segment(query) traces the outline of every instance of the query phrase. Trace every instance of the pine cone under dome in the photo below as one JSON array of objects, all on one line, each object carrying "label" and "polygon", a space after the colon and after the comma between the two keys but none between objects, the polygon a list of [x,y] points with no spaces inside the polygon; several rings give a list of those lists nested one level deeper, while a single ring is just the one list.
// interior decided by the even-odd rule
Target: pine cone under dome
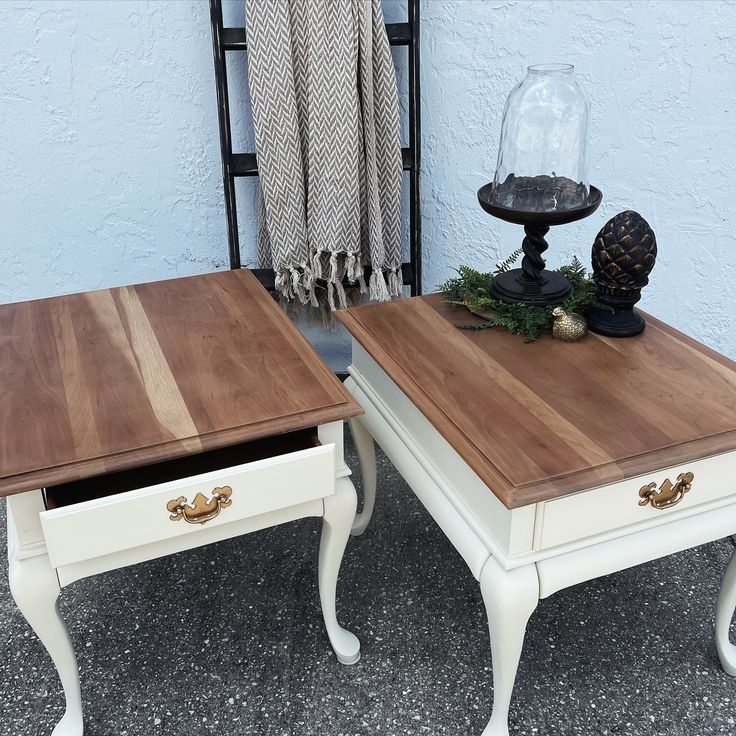
[{"label": "pine cone under dome", "polygon": [[646,221],[636,211],[628,210],[618,214],[608,221],[598,234],[592,248],[592,264],[595,282],[601,287],[603,292],[611,296],[618,296],[621,290],[640,289],[648,283],[648,277],[655,264],[657,252],[657,245],[654,233]]}]

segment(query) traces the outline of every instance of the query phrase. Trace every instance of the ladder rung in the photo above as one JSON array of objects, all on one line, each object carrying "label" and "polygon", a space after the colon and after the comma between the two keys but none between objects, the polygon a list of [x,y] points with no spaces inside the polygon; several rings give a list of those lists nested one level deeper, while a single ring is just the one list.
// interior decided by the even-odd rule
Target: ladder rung
[{"label": "ladder rung", "polygon": [[245,51],[247,48],[246,35],[245,28],[231,27],[226,27],[222,29],[221,41],[222,39],[222,47],[227,51]]},{"label": "ladder rung", "polygon": [[409,171],[412,169],[413,161],[413,154],[411,149],[407,147],[402,148],[402,165],[404,171]]},{"label": "ladder rung", "polygon": [[395,46],[402,45],[409,45],[411,42],[411,27],[409,23],[386,23],[386,29],[390,44]]},{"label": "ladder rung", "polygon": [[[257,158],[255,153],[238,153],[230,155],[229,174],[236,177],[258,176]],[[412,169],[412,152],[410,148],[402,148],[402,158],[403,170],[408,171]]]},{"label": "ladder rung", "polygon": [[[247,50],[246,32],[245,28],[231,27],[227,27],[222,30],[221,42],[222,40],[222,48],[227,51],[243,51]],[[408,45],[411,41],[411,28],[409,23],[386,23],[386,29],[390,44],[395,46],[402,45]]]},{"label": "ladder rung", "polygon": [[238,153],[230,155],[230,160],[229,173],[233,176],[258,176],[258,171],[256,153]]}]

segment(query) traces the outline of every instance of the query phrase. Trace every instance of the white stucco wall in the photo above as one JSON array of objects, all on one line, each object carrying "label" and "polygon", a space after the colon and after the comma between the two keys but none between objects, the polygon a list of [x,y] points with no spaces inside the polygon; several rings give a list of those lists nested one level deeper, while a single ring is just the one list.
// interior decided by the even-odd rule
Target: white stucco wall
[{"label": "white stucco wall", "polygon": [[[733,287],[736,148],[736,38],[736,5],[731,2],[634,2],[575,0],[564,2],[505,2],[490,0],[425,0],[423,7],[423,169],[425,290],[433,289],[462,261],[486,269],[521,243],[519,229],[493,221],[476,206],[475,190],[493,176],[501,115],[506,95],[530,62],[572,61],[592,99],[591,180],[604,191],[604,206],[587,221],[551,231],[550,263],[555,264],[577,252],[587,264],[593,237],[608,217],[625,208],[638,209],[656,231],[661,255],[641,306],[732,357],[736,357],[736,298]],[[202,0],[47,0],[4,0],[0,5],[0,213],[0,302],[226,268],[227,254],[207,3]],[[243,107],[235,138],[242,151],[252,149],[241,59],[232,68],[233,108]],[[241,213],[253,212],[254,182],[239,182]],[[252,259],[253,219],[243,214],[244,262]],[[398,21],[405,13],[403,0],[386,0],[387,17]],[[229,23],[243,22],[241,2],[226,6]]]}]

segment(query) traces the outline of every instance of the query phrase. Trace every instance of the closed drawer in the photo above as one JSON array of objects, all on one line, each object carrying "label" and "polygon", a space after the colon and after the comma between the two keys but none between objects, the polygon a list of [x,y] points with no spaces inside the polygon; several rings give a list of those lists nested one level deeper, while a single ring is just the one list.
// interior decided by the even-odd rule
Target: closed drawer
[{"label": "closed drawer", "polygon": [[546,549],[626,528],[660,524],[674,518],[697,512],[699,507],[736,494],[736,453],[732,452],[652,472],[610,485],[547,502],[542,505],[541,530],[535,544],[536,549]]},{"label": "closed drawer", "polygon": [[[320,445],[313,435],[309,447],[123,492],[110,492],[104,484],[118,485],[116,478],[83,481],[84,488],[66,487],[47,490],[47,511],[40,513],[41,521],[51,562],[55,568],[178,536],[195,535],[205,527],[210,528],[332,495],[335,489],[334,444]],[[88,498],[95,483],[99,484],[95,498]]]}]

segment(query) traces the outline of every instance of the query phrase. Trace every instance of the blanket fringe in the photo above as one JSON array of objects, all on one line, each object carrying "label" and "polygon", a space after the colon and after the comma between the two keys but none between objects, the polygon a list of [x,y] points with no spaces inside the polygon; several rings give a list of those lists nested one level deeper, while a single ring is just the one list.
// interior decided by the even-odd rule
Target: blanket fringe
[{"label": "blanket fringe", "polygon": [[389,271],[377,269],[372,272],[367,286],[362,263],[356,253],[346,254],[344,264],[341,264],[339,251],[331,252],[327,262],[323,257],[328,251],[318,251],[309,259],[309,263],[298,266],[287,267],[277,271],[275,278],[275,288],[280,297],[287,301],[297,301],[301,304],[308,304],[316,308],[325,303],[319,297],[320,282],[325,283],[327,294],[327,303],[329,310],[344,309],[348,307],[348,301],[343,283],[343,278],[356,287],[352,291],[362,294],[368,293],[370,301],[383,302],[402,296],[402,276],[400,268]]},{"label": "blanket fringe", "polygon": [[315,280],[318,279],[323,278],[322,259],[322,255],[324,251],[320,250],[316,250],[312,257],[311,262],[311,269]]},{"label": "blanket fringe", "polygon": [[365,280],[364,273],[364,269],[358,254],[354,253],[350,253],[347,257],[346,262],[346,270],[348,281],[352,284],[358,283],[361,295],[367,293],[368,289]]},{"label": "blanket fringe", "polygon": [[338,309],[347,309],[347,302],[345,290],[341,281],[339,280],[335,282],[335,290],[337,295],[337,299]]},{"label": "blanket fringe", "polygon": [[279,296],[287,301],[298,300],[300,303],[305,304],[311,301],[314,288],[314,280],[310,271],[305,265],[298,267],[289,267],[278,270],[275,276],[275,289]]},{"label": "blanket fringe", "polygon": [[316,280],[313,279],[309,289],[309,303],[311,307],[318,308],[320,303],[317,294],[317,287]]},{"label": "blanket fringe", "polygon": [[403,280],[401,277],[400,268],[389,273],[388,280],[388,290],[390,297],[395,298],[401,296],[403,285]]},{"label": "blanket fringe", "polygon": [[354,283],[359,280],[363,275],[363,267],[359,260],[357,253],[348,253],[346,260],[346,271],[347,277],[350,283]]},{"label": "blanket fringe", "polygon": [[322,251],[316,250],[311,258],[310,265],[309,301],[312,307],[319,307],[319,300],[316,292],[318,279],[322,278]]},{"label": "blanket fringe", "polygon": [[291,286],[290,269],[282,269],[276,273],[275,280],[275,290],[287,301],[294,297]]},{"label": "blanket fringe", "polygon": [[384,274],[381,270],[377,269],[372,272],[369,283],[369,298],[374,301],[381,302],[388,301],[390,297],[387,287]]},{"label": "blanket fringe", "polygon": [[348,253],[346,260],[346,273],[348,280],[352,283],[356,281],[356,277],[355,272],[357,259],[355,253]]},{"label": "blanket fringe", "polygon": [[335,251],[333,251],[330,256],[329,264],[330,270],[328,281],[334,284],[338,283],[338,253]]},{"label": "blanket fringe", "polygon": [[307,297],[305,290],[305,282],[308,278],[308,275],[306,271],[302,272],[296,269],[292,269],[291,274],[291,279],[292,293],[297,297],[299,302],[302,304],[306,303]]}]

